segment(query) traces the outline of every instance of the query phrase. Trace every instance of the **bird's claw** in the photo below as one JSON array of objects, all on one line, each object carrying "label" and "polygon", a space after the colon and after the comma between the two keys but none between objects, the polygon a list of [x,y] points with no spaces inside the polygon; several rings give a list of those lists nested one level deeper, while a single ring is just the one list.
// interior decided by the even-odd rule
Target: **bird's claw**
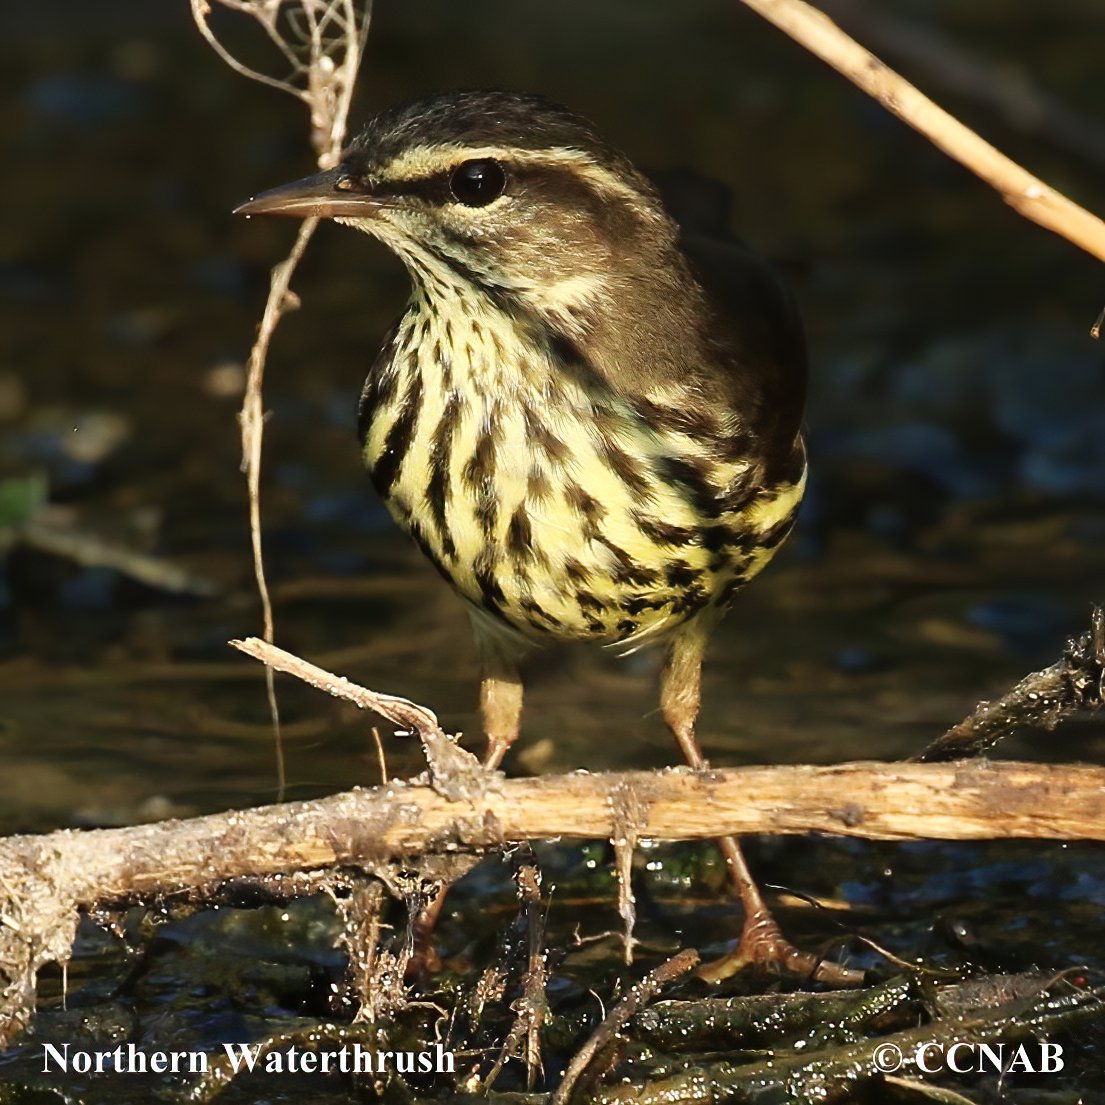
[{"label": "bird's claw", "polygon": [[765,910],[749,916],[746,920],[739,940],[734,948],[718,959],[702,964],[694,973],[708,983],[717,983],[745,970],[766,974],[781,975],[835,987],[860,986],[865,980],[864,971],[848,968],[810,952],[802,951],[786,938],[770,913]]}]

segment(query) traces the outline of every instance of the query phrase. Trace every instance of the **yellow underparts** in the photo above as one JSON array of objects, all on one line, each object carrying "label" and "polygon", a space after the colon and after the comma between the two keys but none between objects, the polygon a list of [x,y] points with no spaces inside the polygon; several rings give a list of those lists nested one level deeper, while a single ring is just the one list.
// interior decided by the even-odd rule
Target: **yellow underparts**
[{"label": "yellow underparts", "polygon": [[[383,496],[397,523],[412,532],[464,598],[530,638],[581,639],[630,647],[661,637],[702,610],[724,606],[736,587],[759,571],[774,552],[801,499],[805,478],[768,489],[755,488],[753,467],[744,459],[720,459],[709,445],[683,433],[650,428],[609,392],[552,364],[550,354],[497,310],[479,310],[473,294],[459,285],[448,298],[417,299],[394,341],[388,398],[372,415],[363,446],[368,468],[377,468],[390,442],[401,461]],[[740,509],[710,517],[684,483],[674,481],[664,459],[674,456],[701,466],[712,486],[722,491],[747,485],[749,493]],[[392,433],[403,402],[419,384],[421,406],[407,436]],[[611,447],[621,456],[621,470],[610,462]],[[494,499],[493,518],[485,507]]]}]

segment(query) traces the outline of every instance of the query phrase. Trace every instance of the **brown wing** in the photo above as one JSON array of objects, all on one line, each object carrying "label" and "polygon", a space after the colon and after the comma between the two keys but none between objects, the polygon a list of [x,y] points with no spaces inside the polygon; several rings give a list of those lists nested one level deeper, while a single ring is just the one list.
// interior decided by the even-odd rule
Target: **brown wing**
[{"label": "brown wing", "polygon": [[795,300],[779,274],[768,263],[728,232],[729,192],[724,185],[692,173],[678,172],[655,177],[663,201],[681,228],[680,247],[698,284],[704,289],[713,311],[711,336],[719,361],[729,366],[728,383],[734,404],[754,417],[757,436],[762,435],[769,452],[788,452],[801,428],[807,386],[808,362],[805,335]]}]

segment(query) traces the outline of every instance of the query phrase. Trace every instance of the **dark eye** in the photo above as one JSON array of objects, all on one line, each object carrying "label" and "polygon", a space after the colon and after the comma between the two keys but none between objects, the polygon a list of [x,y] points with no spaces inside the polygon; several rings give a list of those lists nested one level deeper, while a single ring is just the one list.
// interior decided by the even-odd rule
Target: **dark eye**
[{"label": "dark eye", "polygon": [[475,207],[486,206],[503,194],[506,184],[506,172],[499,162],[489,159],[476,159],[463,162],[451,173],[449,181],[450,189],[455,199],[466,206]]}]

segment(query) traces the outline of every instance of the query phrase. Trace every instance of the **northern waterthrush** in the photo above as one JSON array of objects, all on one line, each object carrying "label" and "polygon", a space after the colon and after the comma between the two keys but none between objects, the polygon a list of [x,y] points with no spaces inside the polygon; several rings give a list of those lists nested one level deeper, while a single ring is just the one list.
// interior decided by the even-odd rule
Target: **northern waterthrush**
[{"label": "northern waterthrush", "polygon": [[[517,736],[523,695],[517,660],[530,646],[553,641],[585,641],[625,649],[662,641],[667,649],[659,690],[663,715],[690,766],[707,766],[694,736],[703,648],[735,592],[764,566],[788,535],[803,492],[806,465],[801,429],[806,377],[805,337],[791,300],[770,268],[742,248],[683,236],[651,183],[582,118],[539,97],[463,91],[380,113],[352,143],[336,168],[261,194],[237,209],[240,213],[331,217],[378,238],[404,261],[414,294],[372,366],[360,402],[360,430],[365,462],[388,510],[468,604],[482,663],[481,712],[488,743],[486,762],[495,767]],[[823,975],[833,972],[782,939],[731,837],[721,842],[746,912],[741,944],[733,963],[768,958]]]}]

